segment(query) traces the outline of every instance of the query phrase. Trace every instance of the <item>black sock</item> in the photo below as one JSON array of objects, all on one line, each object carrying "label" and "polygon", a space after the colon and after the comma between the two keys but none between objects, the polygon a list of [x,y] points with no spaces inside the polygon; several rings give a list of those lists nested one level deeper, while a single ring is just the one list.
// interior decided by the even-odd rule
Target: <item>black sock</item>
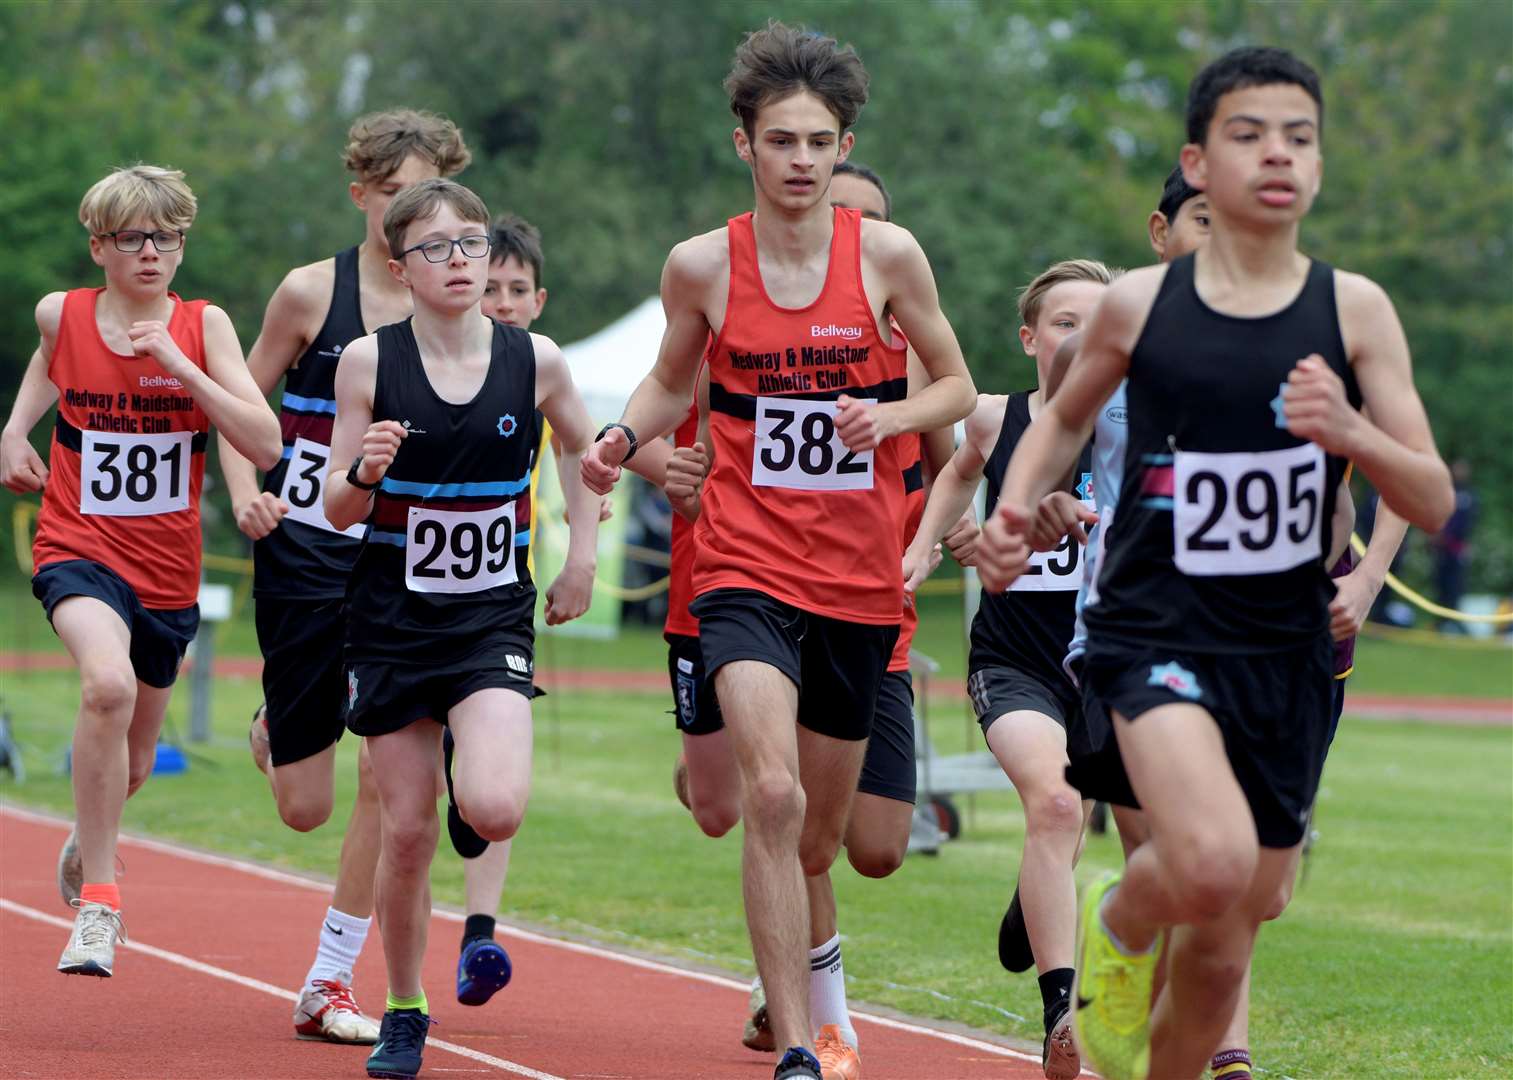
[{"label": "black sock", "polygon": [[496,921],[494,917],[482,914],[471,914],[466,916],[462,941],[464,949],[470,941],[476,938],[492,940],[494,935]]},{"label": "black sock", "polygon": [[1070,1005],[1070,996],[1074,975],[1074,968],[1059,968],[1038,976],[1038,981],[1043,1000],[1045,1028],[1048,1034]]}]

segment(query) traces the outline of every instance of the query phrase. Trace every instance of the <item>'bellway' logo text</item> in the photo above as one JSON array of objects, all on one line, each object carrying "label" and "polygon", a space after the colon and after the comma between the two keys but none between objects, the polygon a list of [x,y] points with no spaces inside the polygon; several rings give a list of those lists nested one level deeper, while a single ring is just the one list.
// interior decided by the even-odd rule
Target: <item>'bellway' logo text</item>
[{"label": "'bellway' logo text", "polygon": [[828,325],[820,325],[816,324],[811,326],[811,337],[821,338],[836,337],[847,339],[859,339],[862,335],[862,329],[858,327],[843,327],[832,324]]},{"label": "'bellway' logo text", "polygon": [[152,376],[139,376],[139,384],[140,388],[160,387],[182,388],[184,384],[176,377],[156,375]]}]

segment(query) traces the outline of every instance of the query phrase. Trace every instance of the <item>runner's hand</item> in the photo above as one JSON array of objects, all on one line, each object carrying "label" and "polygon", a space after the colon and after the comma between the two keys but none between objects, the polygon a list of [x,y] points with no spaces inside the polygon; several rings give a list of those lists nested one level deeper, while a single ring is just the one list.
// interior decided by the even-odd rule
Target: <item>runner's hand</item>
[{"label": "runner's hand", "polygon": [[906,598],[914,593],[942,562],[941,545],[937,542],[924,552],[912,545],[905,552],[902,563],[902,568]]},{"label": "runner's hand", "polygon": [[973,511],[968,509],[942,539],[947,550],[959,565],[966,566],[974,565],[980,530]]},{"label": "runner's hand", "polygon": [[381,480],[393,462],[401,443],[408,435],[408,431],[395,420],[381,420],[371,424],[363,436],[361,447],[362,461],[358,470],[358,478],[367,483],[376,483]]},{"label": "runner's hand", "polygon": [[1338,642],[1358,634],[1381,588],[1381,583],[1367,580],[1358,568],[1335,581],[1337,593],[1329,605],[1331,637]]},{"label": "runner's hand", "polygon": [[622,471],[620,466],[629,450],[629,441],[624,431],[618,427],[611,427],[602,438],[593,443],[581,457],[580,472],[584,485],[597,494],[606,496],[618,481]]},{"label": "runner's hand", "polygon": [[844,394],[839,397],[835,417],[835,432],[849,451],[862,452],[875,449],[884,439],[894,434],[888,421],[888,413],[883,406],[875,403],[866,403]]},{"label": "runner's hand", "polygon": [[1085,545],[1087,541],[1084,525],[1092,525],[1098,521],[1098,515],[1086,507],[1084,503],[1069,492],[1059,491],[1051,493],[1041,500],[1029,531],[1028,540],[1034,550],[1042,552],[1054,551],[1059,548],[1064,538],[1071,536],[1077,543]]},{"label": "runner's hand", "polygon": [[17,495],[42,491],[49,476],[48,468],[24,434],[5,432],[0,434],[0,484]]},{"label": "runner's hand", "polygon": [[1032,518],[1028,508],[1000,501],[992,514],[984,524],[977,551],[977,569],[984,587],[991,592],[1003,592],[1024,572],[1028,565],[1031,549],[1026,538],[1031,526]]},{"label": "runner's hand", "polygon": [[289,511],[288,504],[272,492],[259,492],[251,501],[233,508],[236,523],[242,534],[255,541],[264,538],[279,526],[281,520]]},{"label": "runner's hand", "polygon": [[692,446],[676,448],[667,464],[664,491],[673,509],[689,522],[696,521],[700,513],[702,487],[709,469],[709,460],[706,447],[702,442],[695,442]]},{"label": "runner's hand", "polygon": [[581,616],[589,609],[592,593],[594,572],[592,567],[569,561],[546,591],[545,619],[548,626],[559,625]]},{"label": "runner's hand", "polygon": [[174,340],[163,322],[155,320],[134,322],[127,330],[134,352],[140,356],[150,355],[159,361],[162,367],[173,376],[182,378],[187,369],[195,366],[186,356]]},{"label": "runner's hand", "polygon": [[1331,454],[1352,457],[1354,431],[1362,419],[1360,413],[1349,405],[1342,381],[1318,354],[1312,354],[1296,363],[1282,389],[1283,415],[1288,431],[1295,436],[1312,441]]}]

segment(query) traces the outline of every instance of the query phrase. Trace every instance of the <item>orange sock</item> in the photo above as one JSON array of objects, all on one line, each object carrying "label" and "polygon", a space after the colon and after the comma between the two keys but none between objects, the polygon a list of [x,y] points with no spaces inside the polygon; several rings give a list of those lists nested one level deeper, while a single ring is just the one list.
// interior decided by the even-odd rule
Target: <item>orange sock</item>
[{"label": "orange sock", "polygon": [[119,887],[114,883],[107,884],[83,884],[81,891],[81,900],[84,902],[102,904],[108,906],[114,911],[119,911],[121,906]]}]

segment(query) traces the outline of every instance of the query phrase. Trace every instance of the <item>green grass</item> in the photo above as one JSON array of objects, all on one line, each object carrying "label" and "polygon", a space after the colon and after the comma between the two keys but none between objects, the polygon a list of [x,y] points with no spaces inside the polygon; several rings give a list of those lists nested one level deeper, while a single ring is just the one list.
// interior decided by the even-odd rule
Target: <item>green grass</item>
[{"label": "green grass", "polygon": [[[1352,722],[1347,717],[1324,779],[1316,824],[1321,834],[1306,881],[1286,917],[1264,929],[1256,969],[1252,1036],[1258,1062],[1270,1075],[1448,1077],[1513,1074],[1513,731]],[[663,696],[560,692],[537,704],[535,796],[513,862],[504,914],[619,945],[747,974],[751,969],[739,897],[739,838],[707,841],[670,794],[670,775],[675,743]],[[1008,976],[996,965],[996,926],[1015,874],[1024,823],[1013,795],[980,795],[964,804],[965,834],[936,857],[911,857],[891,880],[865,881],[843,866],[835,872],[852,998],[1031,1039],[1038,1035],[1039,998],[1032,976]],[[282,827],[245,750],[245,719],[260,695],[253,680],[222,680],[216,687],[214,736],[186,775],[154,779],[128,807],[125,827],[291,867],[330,874],[341,841],[337,824],[301,837]],[[0,786],[5,799],[67,812],[72,797],[66,780],[54,774],[78,698],[68,673],[6,674],[3,689],[33,774],[24,787]],[[580,655],[612,668],[663,660],[640,635],[612,645],[556,640],[557,664]],[[461,902],[461,863],[444,851],[433,870],[437,901]],[[1091,837],[1079,880],[1119,861],[1115,839]],[[355,741],[343,741],[342,798],[350,798]],[[184,731],[188,694],[176,694],[169,718]],[[957,747],[955,726],[941,723],[939,741]]]}]

